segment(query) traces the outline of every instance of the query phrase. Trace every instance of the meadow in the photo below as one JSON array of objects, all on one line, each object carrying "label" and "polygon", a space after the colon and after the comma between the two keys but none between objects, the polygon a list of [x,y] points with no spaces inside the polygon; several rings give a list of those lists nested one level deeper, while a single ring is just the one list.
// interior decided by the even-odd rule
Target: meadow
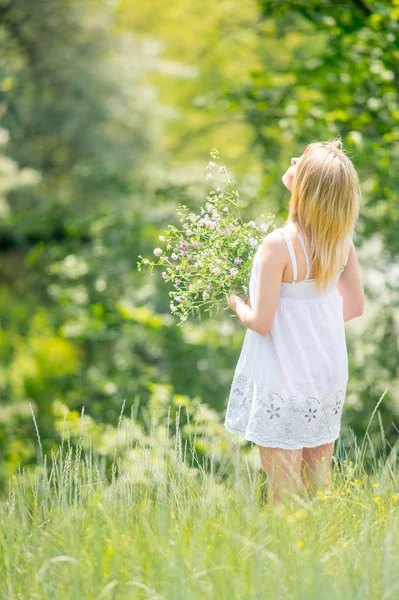
[{"label": "meadow", "polygon": [[[222,0],[154,0],[150,2],[74,0],[2,0],[0,7],[0,483],[0,600],[156,599],[382,599],[399,598],[398,506],[399,360],[399,77],[398,64],[399,0],[326,1]],[[242,219],[258,224],[262,215],[271,215],[277,228],[286,220],[289,195],[280,177],[309,142],[340,137],[359,174],[362,196],[360,215],[354,238],[366,299],[364,315],[345,324],[349,377],[340,436],[336,443],[330,485],[310,498],[304,493],[289,496],[281,505],[270,504],[257,446],[229,434],[222,425],[232,378],[246,331],[232,314],[188,320],[179,328],[170,308],[170,283],[137,268],[138,256],[150,256],[167,224],[178,224],[176,208],[182,203],[196,214],[216,184],[205,177],[211,148],[218,148],[246,205]]]},{"label": "meadow", "polygon": [[120,416],[116,432],[114,460],[108,471],[100,455],[92,452],[82,413],[77,444],[72,446],[68,428],[64,430],[61,445],[50,457],[42,454],[39,429],[34,415],[39,465],[34,469],[24,467],[9,480],[8,491],[1,499],[0,522],[1,532],[1,597],[9,600],[52,599],[185,599],[189,598],[288,599],[397,598],[399,593],[399,497],[398,444],[385,456],[379,456],[368,435],[360,446],[355,440],[348,451],[337,441],[333,459],[330,484],[310,498],[303,489],[299,494],[289,493],[283,502],[268,501],[266,476],[261,468],[256,445],[242,452],[242,442],[232,436],[230,445],[222,451],[215,435],[196,431],[185,438],[183,431],[191,424],[178,415],[174,434],[170,435],[171,419],[159,423],[154,415],[146,436],[139,441],[133,411],[130,418]]}]

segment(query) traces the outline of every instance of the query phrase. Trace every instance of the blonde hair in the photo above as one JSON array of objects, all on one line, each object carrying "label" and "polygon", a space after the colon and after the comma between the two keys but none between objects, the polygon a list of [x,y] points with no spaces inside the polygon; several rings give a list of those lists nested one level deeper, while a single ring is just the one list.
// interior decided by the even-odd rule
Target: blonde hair
[{"label": "blonde hair", "polygon": [[307,145],[299,161],[294,180],[289,208],[288,221],[298,222],[308,241],[310,263],[314,266],[314,276],[317,288],[323,290],[337,277],[349,252],[353,233],[358,222],[361,196],[357,172],[352,162],[342,149],[342,142],[339,137],[331,141],[312,143]]}]

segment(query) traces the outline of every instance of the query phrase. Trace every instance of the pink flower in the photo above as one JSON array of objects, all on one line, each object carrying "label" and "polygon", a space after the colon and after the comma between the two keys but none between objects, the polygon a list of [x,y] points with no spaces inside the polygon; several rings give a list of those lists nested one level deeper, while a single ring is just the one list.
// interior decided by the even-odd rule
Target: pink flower
[{"label": "pink flower", "polygon": [[174,253],[172,253],[171,257],[173,260],[177,260],[178,258],[178,256]]},{"label": "pink flower", "polygon": [[210,296],[209,295],[205,290],[202,295],[203,299],[204,300],[208,300],[206,299]]},{"label": "pink flower", "polygon": [[212,182],[213,180],[213,175],[212,177],[211,173],[208,173],[206,177],[206,178],[208,182]]},{"label": "pink flower", "polygon": [[183,301],[181,297],[179,296],[175,296],[174,300],[179,303],[181,303]]},{"label": "pink flower", "polygon": [[214,168],[216,165],[216,163],[211,161],[207,164],[206,170],[210,170]]},{"label": "pink flower", "polygon": [[256,228],[256,223],[253,221],[249,221],[248,224],[249,227]]},{"label": "pink flower", "polygon": [[213,270],[213,273],[215,274],[219,274],[221,273],[221,269],[220,271],[219,267],[215,267]]},{"label": "pink flower", "polygon": [[166,256],[162,256],[160,259],[162,263],[166,263],[167,262],[167,258]]},{"label": "pink flower", "polygon": [[181,280],[180,280],[177,278],[175,278],[175,284],[176,286],[180,286],[181,284]]},{"label": "pink flower", "polygon": [[237,275],[239,271],[237,271],[239,270],[235,268],[231,268],[230,271],[231,275],[235,276],[236,275]]},{"label": "pink flower", "polygon": [[189,246],[188,245],[186,241],[184,239],[180,244],[180,248],[185,249]]},{"label": "pink flower", "polygon": [[235,257],[234,262],[236,264],[240,264],[244,261],[239,257]]},{"label": "pink flower", "polygon": [[162,272],[162,278],[166,279],[167,277],[167,273],[166,272]]},{"label": "pink flower", "polygon": [[159,257],[162,253],[163,252],[161,248],[155,248],[154,251],[154,255],[158,256]]},{"label": "pink flower", "polygon": [[193,255],[192,254],[188,254],[187,258],[189,259],[187,260],[192,260],[193,259]]},{"label": "pink flower", "polygon": [[172,304],[170,304],[170,309],[172,312],[176,312],[177,311],[177,307]]},{"label": "pink flower", "polygon": [[252,245],[250,246],[255,246],[257,244],[257,240],[255,238],[252,237],[249,239],[249,243]]}]

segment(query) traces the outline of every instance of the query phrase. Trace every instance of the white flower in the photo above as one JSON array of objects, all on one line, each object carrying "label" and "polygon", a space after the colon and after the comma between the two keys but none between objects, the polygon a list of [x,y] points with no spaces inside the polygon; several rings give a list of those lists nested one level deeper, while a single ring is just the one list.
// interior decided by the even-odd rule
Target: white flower
[{"label": "white flower", "polygon": [[212,177],[211,173],[208,173],[206,177],[206,178],[208,182],[212,182],[213,180],[213,175]]},{"label": "white flower", "polygon": [[161,235],[160,234],[159,239],[162,243],[163,242],[165,241],[165,237]]},{"label": "white flower", "polygon": [[214,168],[216,165],[216,163],[211,161],[207,164],[206,170],[210,170]]},{"label": "white flower", "polygon": [[162,250],[161,248],[155,248],[154,251],[154,255],[159,256],[161,255],[163,251]]},{"label": "white flower", "polygon": [[252,237],[249,239],[249,243],[252,245],[250,246],[255,246],[257,244],[257,240],[255,238]]},{"label": "white flower", "polygon": [[256,228],[256,223],[253,221],[249,221],[248,223],[248,227],[249,226],[253,228]]}]

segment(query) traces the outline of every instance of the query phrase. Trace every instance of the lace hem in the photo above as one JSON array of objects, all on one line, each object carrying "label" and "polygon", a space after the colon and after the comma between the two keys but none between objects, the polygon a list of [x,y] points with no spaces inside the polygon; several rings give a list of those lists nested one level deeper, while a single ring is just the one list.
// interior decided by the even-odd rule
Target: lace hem
[{"label": "lace hem", "polygon": [[225,421],[224,426],[226,430],[233,434],[237,434],[243,436],[248,441],[250,441],[262,447],[279,448],[288,450],[292,450],[304,448],[312,448],[323,444],[335,442],[339,437],[340,431],[331,439],[326,436],[310,442],[292,442],[292,443],[280,440],[276,440],[270,439],[264,440],[260,438],[255,434],[250,431],[230,427]]},{"label": "lace hem", "polygon": [[225,428],[232,433],[238,433],[250,441],[265,447],[278,447],[286,449],[298,449],[304,447],[311,447],[335,441],[339,436],[341,416],[345,398],[346,386],[336,389],[320,391],[316,394],[310,394],[298,392],[294,393],[283,387],[277,390],[268,387],[263,383],[254,379],[251,375],[246,376],[240,371],[236,371],[231,388],[224,424]]}]

